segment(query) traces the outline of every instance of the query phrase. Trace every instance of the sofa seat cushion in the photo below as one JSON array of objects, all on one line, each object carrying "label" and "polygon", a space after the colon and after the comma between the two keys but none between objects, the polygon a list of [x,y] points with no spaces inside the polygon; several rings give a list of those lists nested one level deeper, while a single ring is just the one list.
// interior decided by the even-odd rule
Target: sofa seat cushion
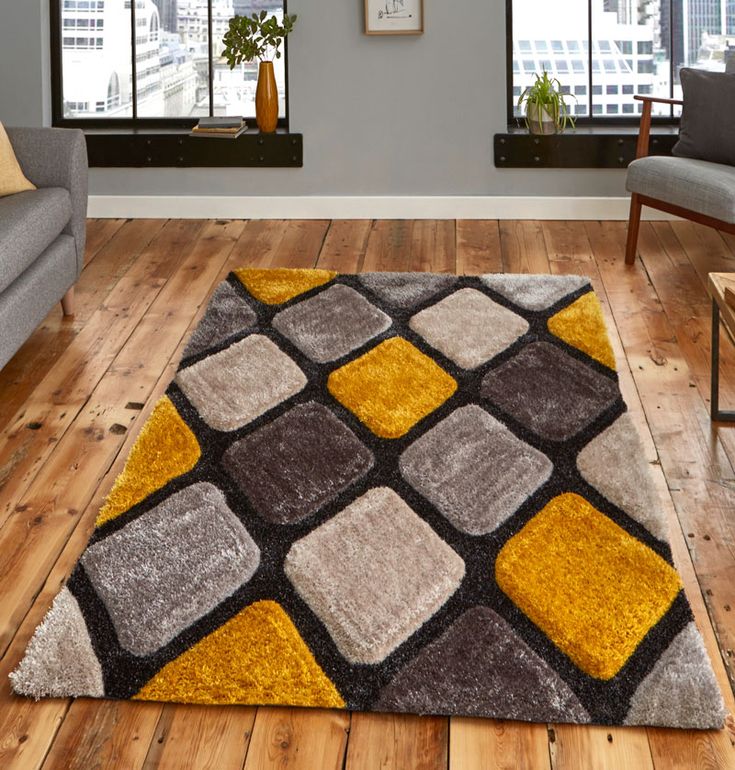
[{"label": "sofa seat cushion", "polygon": [[0,293],[6,288],[30,266],[43,251],[60,235],[71,219],[72,211],[71,199],[68,191],[61,188],[44,188],[0,198]]},{"label": "sofa seat cushion", "polygon": [[735,224],[735,167],[694,159],[675,157],[654,156],[638,159],[629,165],[626,186],[628,191],[655,199],[729,223]]}]

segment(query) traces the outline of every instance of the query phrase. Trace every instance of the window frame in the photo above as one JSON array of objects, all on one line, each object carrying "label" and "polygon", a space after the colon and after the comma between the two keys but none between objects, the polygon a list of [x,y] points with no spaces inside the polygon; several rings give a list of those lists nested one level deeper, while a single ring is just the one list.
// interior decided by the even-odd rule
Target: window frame
[{"label": "window frame", "polygon": [[[593,90],[594,79],[593,64],[594,56],[592,6],[591,0],[587,0],[588,8],[587,43],[587,51],[580,51],[580,58],[586,59],[588,75],[587,82],[589,101],[589,114],[585,116],[575,116],[575,126],[587,128],[597,127],[607,130],[617,127],[637,126],[640,122],[640,115],[626,115],[621,112],[619,118],[604,114],[594,114],[593,109],[595,102]],[[507,124],[510,129],[518,128],[523,124],[523,120],[515,115],[516,100],[513,94],[514,78],[513,31],[513,0],[506,0],[506,100]],[[666,126],[677,126],[680,119],[674,115],[674,107],[670,106],[668,115],[659,115],[651,117],[653,125]],[[669,98],[673,98],[675,68],[673,55],[669,64]],[[674,49],[674,24],[670,23],[669,35],[670,51]],[[570,51],[569,58],[573,58]]]},{"label": "window frame", "polygon": [[[71,118],[64,116],[63,77],[63,41],[62,8],[63,0],[49,0],[50,8],[50,50],[52,125],[56,127],[98,130],[135,129],[139,130],[154,129],[189,129],[196,125],[200,117],[139,117],[135,115],[123,118],[97,117]],[[213,115],[214,87],[214,59],[212,33],[212,0],[208,0],[209,106],[209,116]],[[135,0],[131,0],[131,36],[130,47],[132,74],[133,111],[137,105],[137,72],[136,49]],[[289,130],[289,78],[288,37],[283,42],[285,105],[285,115],[278,120],[278,129]],[[287,0],[283,0],[283,13],[288,13]],[[254,116],[248,116],[247,120],[254,121]]]}]

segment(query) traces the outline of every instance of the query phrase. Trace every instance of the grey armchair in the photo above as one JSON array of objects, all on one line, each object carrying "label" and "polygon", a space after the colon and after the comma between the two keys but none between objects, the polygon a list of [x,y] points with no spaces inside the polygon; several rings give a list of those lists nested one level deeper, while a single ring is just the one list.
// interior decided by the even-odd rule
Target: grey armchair
[{"label": "grey armchair", "polygon": [[648,206],[726,232],[735,234],[735,167],[718,163],[681,157],[648,156],[653,104],[683,105],[683,101],[656,97],[634,96],[644,103],[637,148],[637,159],[631,163],[628,169],[626,188],[631,194],[631,200],[625,260],[626,264],[633,264],[636,257],[642,206]]},{"label": "grey armchair", "polygon": [[0,368],[2,368],[57,302],[61,301],[65,315],[73,314],[73,287],[83,267],[87,205],[88,164],[84,134],[78,130],[43,128],[8,128],[7,132],[17,158],[26,176],[39,189],[0,198]]}]

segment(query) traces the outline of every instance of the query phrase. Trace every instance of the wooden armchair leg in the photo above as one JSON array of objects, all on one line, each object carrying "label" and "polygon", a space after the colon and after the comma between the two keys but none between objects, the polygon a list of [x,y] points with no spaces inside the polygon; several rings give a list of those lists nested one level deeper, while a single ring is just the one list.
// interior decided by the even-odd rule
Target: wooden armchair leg
[{"label": "wooden armchair leg", "polygon": [[72,286],[64,295],[61,300],[62,309],[65,316],[73,316],[75,311],[74,304],[74,287]]},{"label": "wooden armchair leg", "polygon": [[631,201],[626,249],[625,262],[629,265],[634,264],[636,257],[642,206],[638,194],[632,194]]}]

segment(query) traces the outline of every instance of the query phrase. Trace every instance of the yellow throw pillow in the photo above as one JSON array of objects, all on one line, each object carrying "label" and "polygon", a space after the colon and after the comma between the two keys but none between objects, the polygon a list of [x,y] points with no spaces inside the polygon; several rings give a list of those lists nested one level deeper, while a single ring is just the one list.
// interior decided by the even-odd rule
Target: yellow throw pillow
[{"label": "yellow throw pillow", "polygon": [[25,191],[38,189],[25,177],[22,171],[9,140],[7,133],[2,123],[0,121],[0,197],[6,196]]}]

